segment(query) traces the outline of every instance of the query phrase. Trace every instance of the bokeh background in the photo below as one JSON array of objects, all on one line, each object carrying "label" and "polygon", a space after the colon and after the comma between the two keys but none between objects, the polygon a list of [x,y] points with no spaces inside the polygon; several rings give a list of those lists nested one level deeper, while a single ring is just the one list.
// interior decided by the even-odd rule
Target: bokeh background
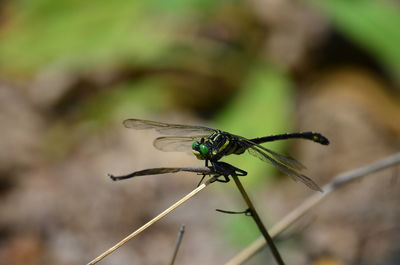
[{"label": "bokeh background", "polygon": [[[158,152],[151,144],[157,133],[129,130],[120,123],[128,117],[186,124],[199,124],[221,129],[250,138],[286,132],[314,130],[326,135],[332,142],[328,147],[305,141],[287,141],[268,144],[268,148],[293,156],[307,166],[305,173],[322,186],[338,173],[368,164],[400,150],[400,2],[393,0],[297,0],[277,0],[219,1],[197,0],[139,1],[3,0],[0,6],[0,264],[14,265],[39,264],[85,264],[194,188],[200,179],[191,173],[143,177],[123,182],[111,182],[106,173],[123,174],[150,167],[171,166],[201,166],[202,162],[187,154]],[[312,211],[276,241],[286,264],[400,264],[400,184],[397,167],[346,187]],[[100,264],[168,264],[180,224],[186,224],[186,231],[176,264],[222,264],[259,235],[252,221],[246,216],[216,213],[213,209],[242,210],[244,205],[234,185],[216,183],[104,260]],[[271,166],[248,155],[223,159],[250,173],[242,179],[268,228],[314,192],[282,175]],[[247,264],[275,264],[265,250]]]}]

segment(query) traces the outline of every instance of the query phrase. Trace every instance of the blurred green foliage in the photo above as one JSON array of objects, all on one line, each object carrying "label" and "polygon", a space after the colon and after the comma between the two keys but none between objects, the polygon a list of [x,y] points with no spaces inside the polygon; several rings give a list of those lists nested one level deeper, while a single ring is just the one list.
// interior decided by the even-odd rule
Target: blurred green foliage
[{"label": "blurred green foliage", "polygon": [[163,85],[163,83],[157,80],[142,80],[144,81],[129,83],[125,83],[111,89],[111,91],[107,91],[93,98],[82,110],[81,114],[83,120],[94,120],[100,123],[100,127],[104,122],[107,126],[107,122],[114,117],[123,117],[127,118],[134,113],[139,117],[146,116],[146,113],[157,113],[169,108],[171,100],[168,99],[169,96]]},{"label": "blurred green foliage", "polygon": [[[217,127],[232,133],[250,138],[259,137],[286,132],[292,127],[293,120],[292,116],[293,110],[293,94],[290,78],[282,71],[270,65],[260,64],[254,66],[253,70],[243,84],[243,88],[230,105],[221,112],[216,119]],[[266,167],[264,162],[254,157],[244,158],[248,154],[237,156],[233,155],[223,159],[233,164],[250,172],[251,178],[245,178],[245,181],[252,186],[259,186],[260,181],[267,181],[275,170],[271,167]],[[274,150],[282,150],[287,147],[288,141],[276,141],[265,146]]]},{"label": "blurred green foliage", "polygon": [[386,66],[387,69],[392,72],[395,79],[399,80],[398,76],[400,73],[400,32],[399,28],[400,22],[400,6],[398,2],[394,1],[353,0],[326,0],[322,1],[314,0],[310,0],[315,6],[324,11],[326,15],[330,18],[334,26],[351,40],[361,47],[367,50]]},{"label": "blurred green foliage", "polygon": [[113,63],[148,63],[158,59],[169,50],[176,37],[172,31],[179,23],[183,23],[192,14],[194,9],[198,12],[203,8],[209,7],[210,1],[170,1],[166,2],[152,1],[102,1],[92,0],[83,2],[64,0],[60,1],[41,0],[37,1],[18,1],[9,12],[11,18],[1,34],[0,51],[0,71],[7,73],[30,73],[41,68],[60,65],[75,68],[90,68]]},{"label": "blurred green foliage", "polygon": [[[260,63],[255,65],[253,69],[243,84],[243,88],[233,101],[216,118],[216,127],[230,132],[250,138],[287,132],[292,127],[293,121],[293,94],[292,85],[290,79],[285,72],[271,65]],[[267,166],[266,163],[248,154],[244,154],[239,156],[231,155],[223,160],[248,171],[249,175],[241,178],[247,189],[251,190],[252,193],[259,189],[263,189],[273,178],[277,171],[271,166]],[[239,249],[249,244],[254,240],[259,237],[259,232],[251,218],[235,218],[230,215],[225,215],[222,219],[222,226],[223,234],[227,241],[234,243]],[[264,146],[273,150],[282,151],[287,147],[289,141],[277,141]],[[262,202],[255,207],[259,210],[265,207]]]}]

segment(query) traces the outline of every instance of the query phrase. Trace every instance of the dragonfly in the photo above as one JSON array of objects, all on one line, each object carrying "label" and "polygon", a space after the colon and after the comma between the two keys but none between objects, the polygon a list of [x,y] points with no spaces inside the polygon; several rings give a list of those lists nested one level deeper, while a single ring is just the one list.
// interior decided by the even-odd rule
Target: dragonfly
[{"label": "dragonfly", "polygon": [[[266,162],[270,163],[285,174],[291,177],[296,181],[300,181],[310,188],[317,191],[322,191],[320,187],[310,178],[299,172],[305,168],[302,164],[293,158],[274,152],[260,144],[278,140],[295,139],[306,139],[324,145],[328,145],[329,141],[326,137],[319,133],[313,132],[308,132],[288,133],[249,139],[222,130],[196,125],[187,125],[168,123],[139,119],[125,119],[122,124],[127,128],[138,130],[154,130],[163,135],[156,138],[153,142],[154,147],[159,150],[167,152],[178,151],[185,152],[189,152],[195,155],[197,159],[204,160],[207,168],[210,162],[214,173],[219,173],[225,177],[221,182],[228,182],[229,179],[227,175],[233,172],[238,172],[242,175],[247,175],[247,172],[220,161],[223,157],[234,154],[241,155],[246,151],[252,155]],[[160,169],[152,169],[148,172],[144,171],[140,174],[148,173],[152,174],[181,171],[183,170],[159,168]],[[224,172],[225,167],[227,173]]]}]

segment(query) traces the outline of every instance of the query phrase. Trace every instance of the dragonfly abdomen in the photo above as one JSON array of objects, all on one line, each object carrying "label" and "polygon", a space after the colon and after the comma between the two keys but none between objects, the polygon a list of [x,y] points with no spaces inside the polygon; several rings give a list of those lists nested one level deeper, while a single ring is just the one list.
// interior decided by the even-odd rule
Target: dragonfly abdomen
[{"label": "dragonfly abdomen", "polygon": [[293,139],[297,138],[298,139],[304,139],[313,141],[324,145],[328,145],[329,144],[329,140],[325,137],[319,133],[311,132],[302,132],[298,133],[291,133],[275,135],[257,138],[250,139],[251,142],[258,144],[279,140]]}]

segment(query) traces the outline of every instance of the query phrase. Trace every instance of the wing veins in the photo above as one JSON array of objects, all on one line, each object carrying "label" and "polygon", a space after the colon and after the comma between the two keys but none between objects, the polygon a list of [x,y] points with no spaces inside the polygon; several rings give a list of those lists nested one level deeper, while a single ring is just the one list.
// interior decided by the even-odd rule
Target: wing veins
[{"label": "wing veins", "polygon": [[[258,144],[253,142],[250,140],[246,138],[239,136],[235,136],[239,138],[239,140],[244,141],[248,146],[248,148],[254,147],[258,148],[257,151],[261,153],[264,156],[273,157],[273,159],[286,166],[295,170],[300,170],[305,169],[305,166],[303,165],[298,161],[293,158],[277,153]],[[265,152],[266,152],[270,154],[271,156],[268,155],[264,153]],[[263,150],[264,152],[260,152]]]},{"label": "wing veins", "polygon": [[205,134],[209,135],[216,131],[216,130],[208,127],[202,126],[186,125],[167,123],[152,121],[148,120],[134,119],[128,119],[123,121],[123,125],[127,128],[141,130],[153,129],[162,134],[169,135],[175,135],[179,136],[197,134],[197,135],[201,134]]},{"label": "wing veins", "polygon": [[[272,151],[241,136],[237,136],[241,140],[245,142],[248,146],[248,152],[254,156],[257,157],[263,161],[269,162],[272,164],[284,173],[291,177],[296,181],[301,181],[310,188],[317,191],[323,191],[313,180],[297,171],[305,167],[301,163],[292,158],[282,155]],[[271,156],[266,153],[267,152],[271,154]]]},{"label": "wing veins", "polygon": [[248,150],[250,154],[251,154],[259,158],[263,161],[268,161],[284,173],[291,177],[296,181],[300,181],[306,185],[310,188],[317,191],[321,191],[322,193],[322,190],[313,180],[294,169],[289,167],[281,162],[276,160],[262,151],[256,147],[250,147]]},{"label": "wing veins", "polygon": [[198,141],[202,138],[208,137],[208,135],[199,135],[195,136],[165,136],[156,138],[153,142],[154,147],[159,150],[166,152],[170,152],[181,151],[186,152],[190,154],[192,149],[192,144],[194,141]]}]

